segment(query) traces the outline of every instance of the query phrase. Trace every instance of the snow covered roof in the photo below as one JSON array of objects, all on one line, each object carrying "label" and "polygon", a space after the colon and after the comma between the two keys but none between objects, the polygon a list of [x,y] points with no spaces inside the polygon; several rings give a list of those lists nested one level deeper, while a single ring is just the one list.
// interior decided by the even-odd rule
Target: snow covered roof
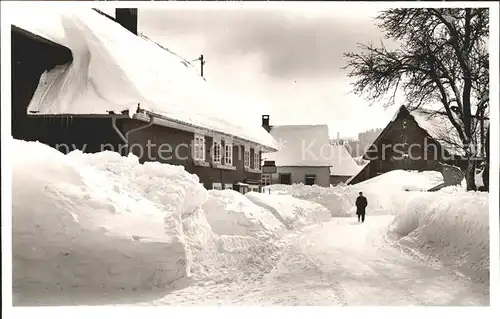
[{"label": "snow covered roof", "polygon": [[361,169],[356,163],[347,150],[344,145],[330,145],[330,152],[331,152],[328,156],[331,165],[330,170],[330,175],[341,176],[353,176],[359,173]]},{"label": "snow covered roof", "polygon": [[64,46],[72,50],[73,60],[71,64],[60,66],[43,74],[36,92],[28,108],[28,112],[41,115],[54,114],[100,114],[119,113],[127,110],[132,118],[138,108],[161,115],[167,118],[260,144],[270,149],[277,149],[276,142],[268,132],[260,126],[247,120],[247,110],[252,109],[250,103],[245,100],[235,100],[226,96],[206,82],[192,65],[172,52],[164,49],[152,41],[133,34],[117,23],[93,10],[78,8],[50,8],[41,13],[41,7],[31,10],[27,9],[18,11],[11,10],[9,17],[13,25]]},{"label": "snow covered roof", "polygon": [[424,109],[417,109],[410,111],[410,114],[415,120],[418,126],[427,132],[433,139],[437,141],[447,150],[454,155],[464,155],[463,145],[457,131],[450,121],[447,115],[445,114],[430,110]]},{"label": "snow covered roof", "polygon": [[331,166],[329,157],[330,152],[330,145],[327,125],[284,125],[282,126],[272,126],[270,132],[278,144],[278,151],[273,153],[267,154],[265,160],[275,161],[276,166]]},{"label": "snow covered roof", "polygon": [[403,106],[398,109],[390,123],[394,122],[398,117],[403,109],[406,110],[415,121],[420,128],[427,132],[430,137],[436,141],[451,154],[460,156],[464,155],[463,144],[457,131],[446,114],[443,112],[423,108],[413,109],[409,109]]}]

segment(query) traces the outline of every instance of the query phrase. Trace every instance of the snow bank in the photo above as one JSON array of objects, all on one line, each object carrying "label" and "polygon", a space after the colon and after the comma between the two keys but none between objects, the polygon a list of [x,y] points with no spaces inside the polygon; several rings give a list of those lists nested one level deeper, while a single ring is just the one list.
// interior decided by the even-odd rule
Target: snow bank
[{"label": "snow bank", "polygon": [[13,140],[14,165],[13,170],[13,233],[14,289],[21,296],[28,291],[65,290],[78,287],[84,290],[105,291],[161,288],[185,278],[197,280],[219,278],[232,278],[234,267],[246,271],[272,267],[279,245],[275,240],[267,240],[270,236],[276,237],[284,227],[271,213],[254,204],[242,194],[226,191],[208,191],[200,184],[197,176],[187,173],[183,167],[157,163],[140,164],[136,156],[123,157],[113,152],[86,154],[77,151],[65,155],[41,143]]},{"label": "snow bank", "polygon": [[263,193],[250,192],[245,195],[253,202],[258,205],[263,207],[268,210],[282,223],[289,229],[314,223],[330,220],[332,216],[329,210],[325,207],[319,204],[309,201],[298,199],[288,195],[263,194]]},{"label": "snow bank", "polygon": [[272,213],[262,207],[255,204],[242,194],[232,190],[223,190],[223,191],[209,190],[208,199],[203,203],[203,208],[206,213],[206,217],[214,232],[220,235],[232,235],[258,237],[267,236],[277,237],[282,231],[285,226],[279,222]]},{"label": "snow bank", "polygon": [[333,187],[321,187],[317,185],[308,186],[303,184],[287,185],[273,185],[269,187],[272,194],[287,194],[297,198],[314,202],[322,205],[330,210],[332,216],[339,217],[350,216],[355,213],[355,201],[360,191],[368,198],[367,214],[372,215],[397,213],[399,208],[413,192],[420,192],[428,189],[438,184],[442,183],[442,175],[438,172],[411,172],[398,170],[387,173],[361,183],[352,186],[340,185]]},{"label": "snow bank", "polygon": [[[173,212],[161,210],[148,200],[137,198],[122,204],[123,195],[118,188],[114,193],[108,184],[88,184],[90,179],[72,158],[42,144],[13,140],[13,262],[13,290],[35,289],[46,290],[63,290],[76,287],[84,287],[90,290],[113,289],[135,289],[161,287],[187,275],[187,258],[180,220],[172,217]],[[165,230],[164,219],[173,221]]]},{"label": "snow bank", "polygon": [[420,172],[414,171],[394,170],[365,181],[352,186],[360,188],[370,188],[373,186],[383,188],[385,192],[398,191],[425,191],[442,183],[443,183],[443,177],[441,172],[433,171],[428,171]]},{"label": "snow bank", "polygon": [[434,257],[444,264],[454,267],[464,274],[482,282],[489,282],[489,231],[488,194],[477,192],[467,192],[457,187],[450,187],[434,193],[415,193],[398,212],[391,226],[390,233],[396,235],[402,245]]},{"label": "snow bank", "polygon": [[271,194],[291,195],[295,198],[319,204],[327,208],[330,212],[330,216],[335,217],[345,217],[350,215],[350,211],[354,203],[354,199],[350,198],[350,193],[351,193],[347,187],[338,186],[327,188],[316,185],[311,185],[295,184],[293,185],[273,185],[269,188],[271,189]]}]

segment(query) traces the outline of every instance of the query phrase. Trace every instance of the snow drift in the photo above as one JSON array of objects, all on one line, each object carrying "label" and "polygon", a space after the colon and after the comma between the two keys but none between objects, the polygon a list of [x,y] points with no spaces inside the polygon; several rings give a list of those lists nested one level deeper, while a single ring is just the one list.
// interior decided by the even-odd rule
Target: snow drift
[{"label": "snow drift", "polygon": [[226,190],[222,191],[210,190],[207,201],[203,204],[203,208],[206,214],[208,220],[214,232],[220,235],[233,235],[257,237],[266,236],[270,236],[277,237],[283,231],[284,225],[270,212],[264,208],[255,204],[240,193],[232,190]]},{"label": "snow drift", "polygon": [[14,141],[13,154],[13,255],[13,282],[14,290],[23,288],[60,289],[85,286],[89,289],[137,289],[163,286],[187,274],[186,248],[182,237],[180,219],[165,231],[164,219],[170,219],[173,212],[161,211],[149,201],[140,199],[128,202],[126,207],[120,205],[120,193],[111,191],[105,183],[98,186],[87,184],[80,169],[71,158],[42,144]]},{"label": "snow drift", "polygon": [[441,173],[437,172],[412,172],[396,170],[387,173],[361,183],[351,186],[341,185],[327,188],[316,185],[308,186],[302,184],[288,185],[273,185],[269,187],[272,194],[287,194],[296,198],[314,202],[322,205],[330,210],[332,216],[337,217],[341,217],[352,216],[355,212],[355,200],[359,192],[363,192],[368,200],[367,215],[392,214],[397,213],[397,208],[402,205],[398,202],[403,201],[414,192],[420,192],[442,183],[443,179]]},{"label": "snow drift", "polygon": [[340,186],[327,188],[316,186],[292,185],[271,185],[271,193],[280,196],[290,195],[294,197],[322,204],[337,216],[355,212],[354,201],[360,190],[368,197],[367,215],[386,214],[395,215],[388,232],[390,238],[396,239],[401,246],[424,258],[432,258],[442,264],[453,267],[463,274],[481,282],[489,282],[489,233],[488,194],[480,192],[466,192],[463,187],[458,186],[446,187],[437,192],[428,192],[422,191],[443,180],[438,172],[411,172],[393,171],[370,180],[353,186]]},{"label": "snow drift", "polygon": [[[13,140],[13,235],[14,291],[21,292],[37,290],[65,290],[76,287],[97,291],[162,288],[184,278],[199,279],[230,276],[232,266],[250,270],[256,267],[271,267],[279,244],[266,240],[267,236],[276,236],[283,226],[268,212],[250,202],[243,194],[225,192],[215,195],[202,187],[197,176],[187,173],[183,167],[157,163],[140,164],[136,156],[123,157],[111,151],[88,155],[78,151],[65,155],[41,143]],[[228,224],[239,225],[232,233],[223,233],[217,214],[225,217]],[[209,221],[214,223],[215,233]]]},{"label": "snow drift", "polygon": [[273,213],[275,217],[289,229],[290,229],[314,223],[330,220],[332,216],[327,208],[319,204],[309,201],[298,199],[288,195],[279,195],[250,192],[245,195],[253,202],[258,205],[263,207]]},{"label": "snow drift", "polygon": [[404,207],[399,210],[392,223],[390,233],[396,236],[400,244],[424,254],[432,256],[444,264],[455,268],[465,275],[482,282],[489,282],[489,233],[488,194],[477,192],[466,192],[456,187],[447,188],[435,193],[419,193],[409,198]]}]

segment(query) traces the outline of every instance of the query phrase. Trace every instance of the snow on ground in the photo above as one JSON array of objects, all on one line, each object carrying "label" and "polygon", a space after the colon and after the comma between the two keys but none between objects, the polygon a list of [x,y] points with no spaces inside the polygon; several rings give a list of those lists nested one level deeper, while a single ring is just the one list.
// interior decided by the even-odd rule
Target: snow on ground
[{"label": "snow on ground", "polygon": [[426,171],[422,172],[412,171],[394,170],[357,184],[353,187],[363,188],[373,186],[383,188],[384,192],[401,191],[425,191],[439,184],[443,183],[443,178],[441,173],[437,171]]},{"label": "snow on ground", "polygon": [[240,193],[232,190],[225,190],[221,191],[211,190],[208,193],[208,198],[203,205],[203,209],[214,232],[220,235],[233,235],[259,237],[264,236],[269,236],[278,237],[285,227],[271,212],[264,208],[255,204]]},{"label": "snow on ground", "polygon": [[254,203],[263,207],[271,212],[281,222],[289,229],[291,229],[309,224],[323,222],[331,219],[332,215],[326,207],[316,203],[295,198],[289,195],[280,195],[250,192],[245,195]]},{"label": "snow on ground", "polygon": [[271,305],[304,306],[308,305],[323,306],[404,306],[433,305],[454,306],[489,305],[488,284],[475,283],[466,278],[457,276],[453,271],[445,267],[434,267],[425,261],[403,251],[385,236],[392,216],[373,216],[363,224],[344,218],[335,218],[321,225],[317,225],[294,232],[286,236],[288,241],[275,267],[258,281],[241,283],[235,281],[213,285],[187,287],[152,301],[144,302],[139,305],[219,305],[262,306]]},{"label": "snow on ground", "polygon": [[449,188],[433,193],[424,193],[413,196],[399,211],[391,224],[391,233],[396,235],[400,243],[423,254],[433,256],[443,263],[480,282],[489,282],[489,231],[488,194],[480,192],[467,192],[453,188]]},{"label": "snow on ground", "polygon": [[398,212],[393,208],[394,202],[403,201],[414,191],[424,191],[443,182],[442,174],[438,172],[411,172],[398,170],[386,173],[361,183],[350,186],[342,185],[326,188],[315,185],[309,186],[300,184],[288,185],[274,185],[266,187],[266,191],[270,189],[272,194],[287,194],[300,199],[311,201],[318,203],[328,208],[331,212],[332,216],[339,217],[352,216],[355,212],[355,201],[360,191],[367,197],[369,203],[367,210],[367,215],[394,213]]},{"label": "snow on ground", "polygon": [[[40,143],[15,140],[13,144],[13,275],[14,303],[20,305],[103,304],[204,304],[366,305],[488,305],[489,252],[488,194],[464,191],[461,187],[448,187],[434,193],[420,192],[425,179],[415,179],[415,185],[405,184],[418,191],[404,191],[396,183],[387,181],[404,174],[388,174],[362,186],[345,186],[325,188],[304,185],[272,186],[271,194],[249,193],[242,195],[233,191],[208,191],[201,186],[197,177],[186,172],[182,167],[156,163],[140,164],[135,156],[123,157],[113,153],[84,154],[77,152],[64,155]],[[331,217],[349,215],[359,189],[366,193],[371,206],[365,224],[359,224],[353,219]]]},{"label": "snow on ground", "polygon": [[170,217],[171,212],[159,210],[151,201],[139,199],[132,201],[125,207],[118,205],[120,198],[107,195],[110,191],[105,184],[97,190],[86,184],[79,168],[71,158],[42,144],[14,141],[13,146],[13,270],[13,290],[33,289],[54,291],[85,286],[89,290],[114,289],[134,289],[160,287],[186,275],[186,249],[181,233],[181,223],[172,223],[166,230],[163,221]]},{"label": "snow on ground", "polygon": [[310,186],[301,184],[295,184],[293,185],[273,185],[269,187],[266,187],[266,191],[271,189],[271,194],[280,195],[290,195],[298,199],[309,201],[319,204],[327,208],[330,212],[331,216],[336,217],[343,217],[350,216],[354,203],[355,198],[351,198],[349,188],[340,186],[328,188],[322,187],[315,185]]},{"label": "snow on ground", "polygon": [[[78,151],[65,155],[41,143],[13,140],[13,156],[16,160],[13,169],[13,238],[14,288],[17,298],[22,298],[24,293],[49,290],[62,292],[68,289],[83,289],[100,291],[163,288],[172,283],[189,278],[195,280],[233,277],[234,267],[244,271],[271,267],[279,242],[265,240],[281,227],[272,214],[253,204],[244,195],[221,192],[216,212],[208,214],[213,217],[217,212],[226,217],[228,222],[239,221],[240,235],[214,233],[203,209],[204,202],[210,207],[210,194],[201,185],[197,176],[189,174],[182,167],[156,163],[140,164],[135,156],[123,157],[111,152],[84,154]],[[233,201],[242,203],[253,210],[245,213],[223,205]],[[220,224],[211,219],[216,229],[220,230]]]},{"label": "snow on ground", "polygon": [[396,237],[402,246],[412,250],[415,254],[432,257],[438,262],[454,268],[477,281],[487,282],[489,277],[489,235],[488,212],[488,194],[480,192],[466,192],[461,186],[446,187],[437,192],[424,192],[424,190],[443,182],[439,172],[415,172],[393,171],[356,185],[325,188],[317,186],[291,185],[274,185],[270,187],[272,194],[290,195],[294,197],[322,204],[333,211],[355,212],[354,202],[360,190],[368,199],[367,217],[386,214],[395,215],[389,234]]}]

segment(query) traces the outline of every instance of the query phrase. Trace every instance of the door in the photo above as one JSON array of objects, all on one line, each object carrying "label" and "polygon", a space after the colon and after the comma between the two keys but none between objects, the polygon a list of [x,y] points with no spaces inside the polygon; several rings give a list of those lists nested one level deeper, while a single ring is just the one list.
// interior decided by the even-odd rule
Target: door
[{"label": "door", "polygon": [[291,174],[289,173],[284,173],[279,175],[280,184],[291,185]]}]

